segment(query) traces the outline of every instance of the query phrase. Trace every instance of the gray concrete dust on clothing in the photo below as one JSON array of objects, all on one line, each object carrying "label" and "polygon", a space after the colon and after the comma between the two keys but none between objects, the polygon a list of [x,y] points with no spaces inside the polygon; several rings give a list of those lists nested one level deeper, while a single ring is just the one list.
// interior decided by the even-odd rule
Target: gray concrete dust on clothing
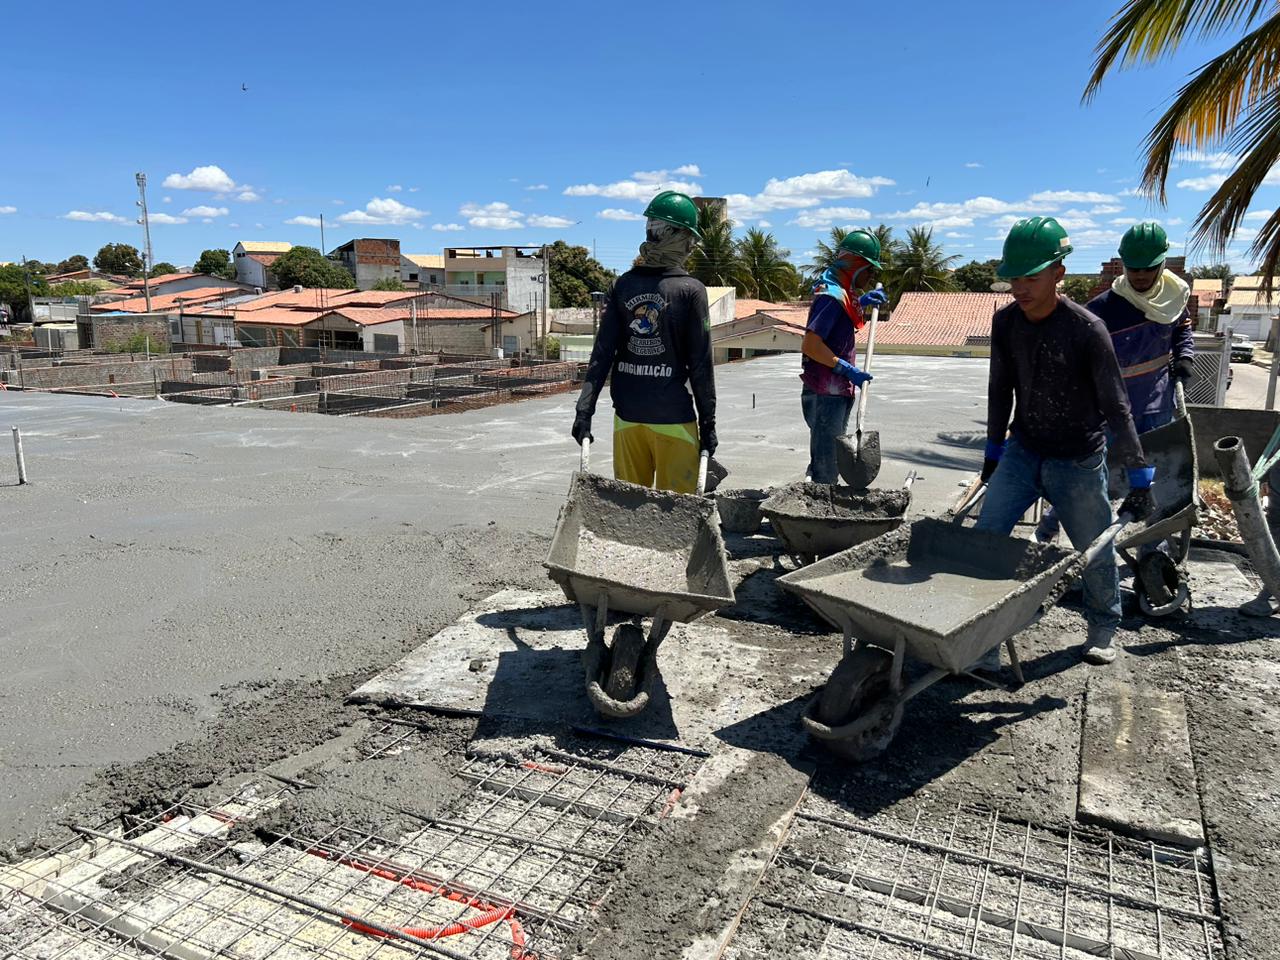
[{"label": "gray concrete dust on clothing", "polygon": [[[566,604],[561,593],[506,590],[493,595],[390,668],[352,691],[350,702],[390,706],[409,706],[558,723],[595,725],[601,722],[586,694],[581,654],[588,642],[578,606]],[[734,638],[723,621],[709,618],[689,624],[674,624],[657,652],[658,678],[654,681],[650,707],[636,718],[615,724],[622,733],[659,741],[695,745],[711,743],[714,732],[759,714],[776,705],[758,685],[769,651]]]},{"label": "gray concrete dust on clothing", "polygon": [[1201,821],[1199,791],[1191,750],[1186,709],[1182,694],[1138,687],[1136,683],[1121,678],[1092,676],[1088,683],[1082,738],[1078,816],[1081,821],[1095,823],[1132,835],[1188,847],[1201,847],[1206,841]]}]

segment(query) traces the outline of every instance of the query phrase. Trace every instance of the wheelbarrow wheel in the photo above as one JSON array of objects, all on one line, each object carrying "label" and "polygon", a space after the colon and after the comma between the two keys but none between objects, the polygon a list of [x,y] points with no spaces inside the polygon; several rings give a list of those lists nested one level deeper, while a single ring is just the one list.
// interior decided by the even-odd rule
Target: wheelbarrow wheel
[{"label": "wheelbarrow wheel", "polygon": [[646,640],[642,627],[634,623],[622,623],[615,629],[608,659],[609,668],[604,687],[609,697],[620,702],[630,701],[634,697],[639,680],[640,666]]},{"label": "wheelbarrow wheel", "polygon": [[822,745],[840,758],[859,763],[873,759],[885,750],[896,734],[902,721],[903,705],[892,693],[889,680],[892,658],[885,652],[871,646],[863,646],[840,661],[820,694],[816,712],[819,720],[830,728],[838,728],[867,713],[874,713],[876,717],[869,726],[852,736],[823,738]]},{"label": "wheelbarrow wheel", "polygon": [[1143,614],[1152,617],[1167,616],[1182,609],[1189,597],[1189,588],[1184,576],[1171,558],[1162,552],[1152,552],[1142,557],[1137,564],[1137,591],[1139,607]]}]

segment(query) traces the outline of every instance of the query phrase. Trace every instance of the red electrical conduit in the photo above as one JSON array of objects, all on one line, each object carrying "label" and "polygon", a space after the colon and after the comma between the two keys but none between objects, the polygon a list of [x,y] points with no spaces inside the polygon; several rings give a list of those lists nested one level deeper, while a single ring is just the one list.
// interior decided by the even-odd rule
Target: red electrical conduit
[{"label": "red electrical conduit", "polygon": [[[435,894],[484,912],[472,919],[430,928],[396,928],[405,934],[425,940],[433,940],[462,934],[506,919],[510,926],[513,944],[510,954],[512,960],[536,960],[536,955],[525,950],[526,939],[523,928],[511,907],[495,907],[447,888],[388,870],[374,867],[359,861],[335,855],[321,849],[310,849],[308,853],[413,889],[421,892]],[[343,923],[355,931],[372,937],[386,937],[381,931],[344,919]]]}]

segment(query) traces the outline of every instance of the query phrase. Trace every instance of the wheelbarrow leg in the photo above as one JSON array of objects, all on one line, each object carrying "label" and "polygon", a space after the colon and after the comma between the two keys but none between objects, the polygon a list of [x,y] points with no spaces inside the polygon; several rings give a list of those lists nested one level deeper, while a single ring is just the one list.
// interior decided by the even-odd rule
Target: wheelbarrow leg
[{"label": "wheelbarrow leg", "polygon": [[649,632],[648,641],[652,648],[656,649],[668,633],[671,627],[671,623],[661,612],[653,616]]},{"label": "wheelbarrow leg", "polygon": [[1009,656],[1011,669],[1018,683],[1021,684],[1025,682],[1020,660],[1016,648],[1014,639],[1011,635],[1005,642]]}]

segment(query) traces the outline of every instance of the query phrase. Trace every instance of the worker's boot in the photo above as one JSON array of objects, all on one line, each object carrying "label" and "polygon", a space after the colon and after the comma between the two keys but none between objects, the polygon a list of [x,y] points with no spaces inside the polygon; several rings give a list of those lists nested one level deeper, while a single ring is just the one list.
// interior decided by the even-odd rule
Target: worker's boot
[{"label": "worker's boot", "polygon": [[1089,624],[1086,642],[1082,650],[1083,659],[1089,663],[1097,665],[1104,665],[1112,663],[1116,657],[1116,649],[1114,641],[1116,629],[1113,625],[1099,624]]}]

